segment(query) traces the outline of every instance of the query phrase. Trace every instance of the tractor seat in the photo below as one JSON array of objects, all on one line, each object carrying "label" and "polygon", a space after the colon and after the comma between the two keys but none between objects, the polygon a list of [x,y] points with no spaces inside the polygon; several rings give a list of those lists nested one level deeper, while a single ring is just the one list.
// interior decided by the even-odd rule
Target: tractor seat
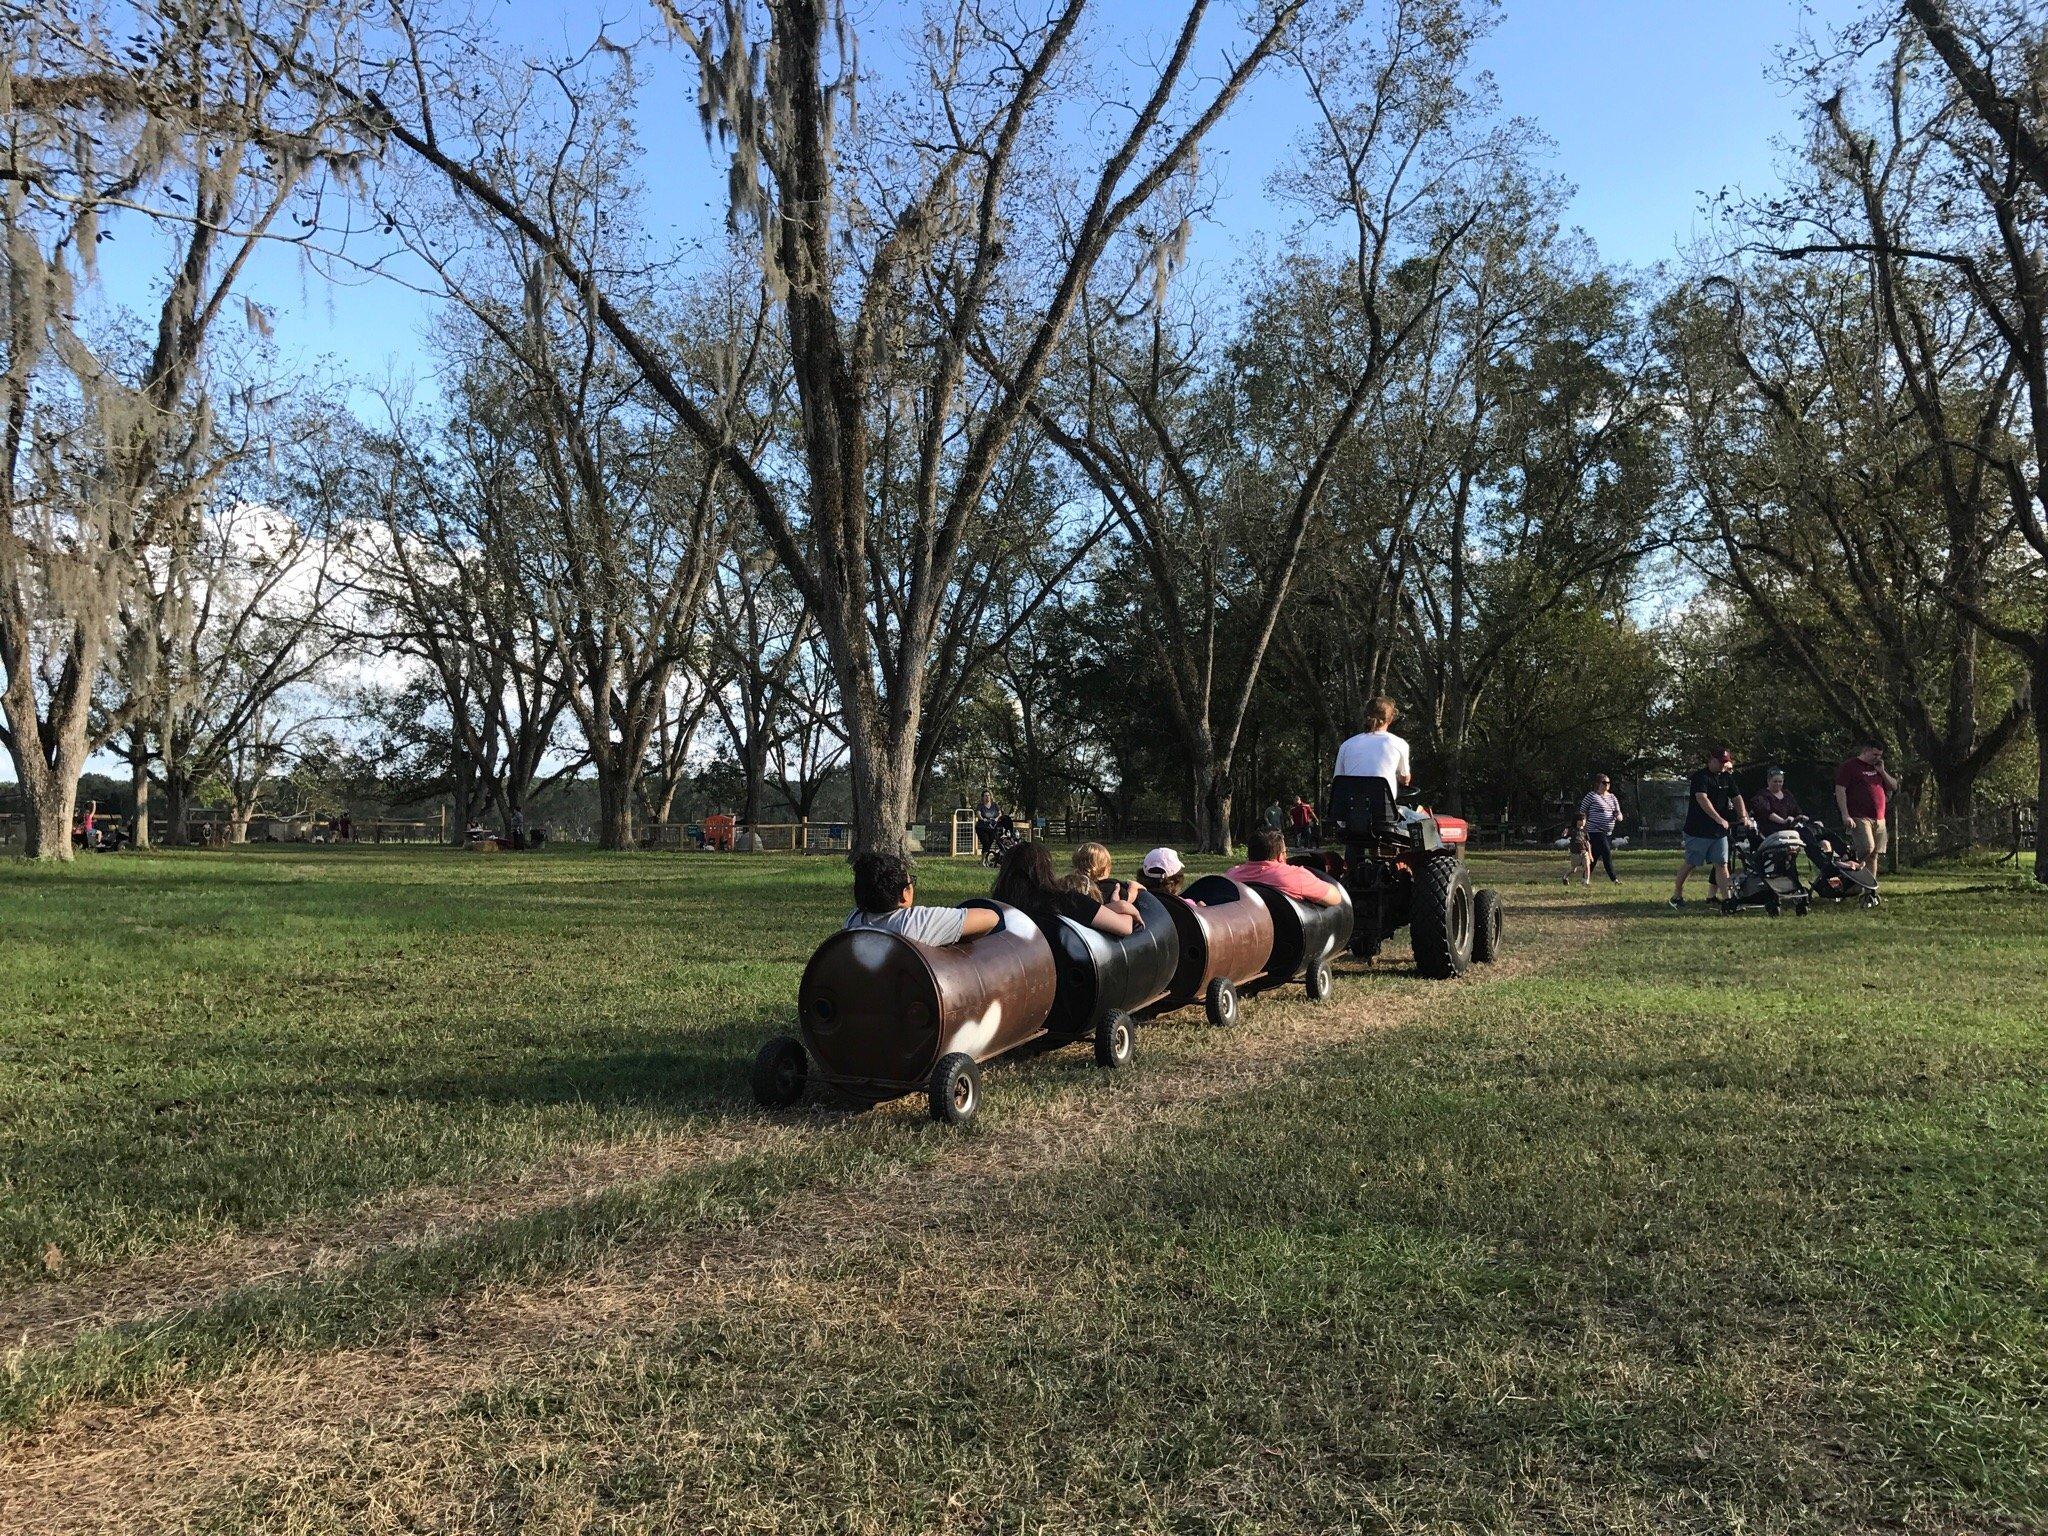
[{"label": "tractor seat", "polygon": [[1410,834],[1402,816],[1392,787],[1385,778],[1375,775],[1335,777],[1331,782],[1329,800],[1331,825],[1340,838],[1389,838],[1404,839]]}]

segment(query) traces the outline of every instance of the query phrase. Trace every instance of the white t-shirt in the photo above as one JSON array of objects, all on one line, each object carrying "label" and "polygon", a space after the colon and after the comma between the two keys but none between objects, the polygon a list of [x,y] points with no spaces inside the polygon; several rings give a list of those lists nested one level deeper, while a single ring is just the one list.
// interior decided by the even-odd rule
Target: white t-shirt
[{"label": "white t-shirt", "polygon": [[1356,777],[1379,776],[1387,781],[1398,798],[1403,780],[1411,775],[1409,746],[1405,739],[1387,730],[1362,732],[1343,742],[1337,754],[1335,772],[1337,777]]}]

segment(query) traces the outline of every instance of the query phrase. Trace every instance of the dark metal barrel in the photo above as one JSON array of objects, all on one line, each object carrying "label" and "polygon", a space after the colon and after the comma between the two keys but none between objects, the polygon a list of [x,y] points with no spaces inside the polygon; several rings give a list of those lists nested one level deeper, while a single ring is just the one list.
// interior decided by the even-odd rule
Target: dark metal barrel
[{"label": "dark metal barrel", "polygon": [[1180,898],[1165,898],[1180,940],[1179,961],[1168,992],[1168,1001],[1178,1007],[1200,998],[1209,981],[1222,977],[1239,986],[1263,974],[1272,954],[1274,931],[1271,913],[1248,886],[1221,875],[1208,875],[1192,884]]},{"label": "dark metal barrel", "polygon": [[1340,905],[1328,906],[1306,902],[1267,886],[1250,887],[1271,913],[1274,929],[1273,951],[1262,984],[1276,987],[1303,976],[1316,962],[1330,960],[1350,938],[1354,920],[1353,902],[1341,884],[1319,870],[1309,870],[1344,897]]},{"label": "dark metal barrel", "polygon": [[985,1062],[1043,1035],[1057,989],[1052,950],[1036,924],[1020,910],[979,899],[962,905],[998,910],[1004,923],[991,933],[952,946],[930,947],[884,931],[861,929],[842,931],[825,939],[806,966],[799,992],[799,1024],[805,1042],[825,1079],[846,1092],[880,1101],[924,1088],[939,1057],[958,1050]]},{"label": "dark metal barrel", "polygon": [[1180,942],[1174,919],[1159,896],[1141,889],[1134,898],[1144,926],[1126,937],[1115,937],[1062,917],[1049,932],[1057,958],[1058,990],[1048,1032],[1071,1039],[1091,1032],[1099,1018],[1115,1009],[1131,1013],[1163,997],[1170,988],[1180,960]]}]

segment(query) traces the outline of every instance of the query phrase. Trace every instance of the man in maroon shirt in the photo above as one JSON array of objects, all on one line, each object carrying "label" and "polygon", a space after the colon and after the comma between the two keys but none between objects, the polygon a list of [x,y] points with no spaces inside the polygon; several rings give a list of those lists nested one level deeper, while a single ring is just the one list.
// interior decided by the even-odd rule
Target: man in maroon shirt
[{"label": "man in maroon shirt", "polygon": [[1299,794],[1287,813],[1295,846],[1306,849],[1312,847],[1315,841],[1314,832],[1316,821],[1315,809]]},{"label": "man in maroon shirt", "polygon": [[1855,755],[1842,764],[1835,775],[1834,790],[1837,807],[1859,858],[1867,863],[1882,855],[1889,844],[1885,819],[1888,795],[1897,791],[1900,783],[1883,766],[1885,750],[1881,742],[1866,742]]}]

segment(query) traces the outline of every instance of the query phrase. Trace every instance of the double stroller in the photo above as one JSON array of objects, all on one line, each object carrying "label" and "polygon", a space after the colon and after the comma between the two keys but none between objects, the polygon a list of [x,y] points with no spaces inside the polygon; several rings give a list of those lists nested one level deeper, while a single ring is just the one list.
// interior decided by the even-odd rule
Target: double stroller
[{"label": "double stroller", "polygon": [[[1739,856],[1732,877],[1732,889],[1722,898],[1723,911],[1732,914],[1746,907],[1760,907],[1775,918],[1789,905],[1797,916],[1805,916],[1815,898],[1836,901],[1860,899],[1866,907],[1878,905],[1879,897],[1875,869],[1845,856],[1831,832],[1817,820],[1810,818],[1766,835],[1752,824],[1734,837]],[[1810,885],[1801,878],[1798,861],[1804,855],[1815,871]]]},{"label": "double stroller", "polygon": [[1875,862],[1864,863],[1846,855],[1829,829],[1817,820],[1806,817],[1797,827],[1806,854],[1815,871],[1811,887],[1813,895],[1832,901],[1859,900],[1864,907],[1876,907],[1881,900]]},{"label": "double stroller", "polygon": [[984,866],[992,868],[999,865],[1004,855],[1024,841],[1010,816],[1004,814],[986,836],[981,849],[981,861]]},{"label": "double stroller", "polygon": [[1730,890],[1722,896],[1722,910],[1732,915],[1745,907],[1761,907],[1775,919],[1788,904],[1802,918],[1808,912],[1813,894],[1801,879],[1797,863],[1806,846],[1798,829],[1788,828],[1765,835],[1752,823],[1733,836],[1737,856]]}]

